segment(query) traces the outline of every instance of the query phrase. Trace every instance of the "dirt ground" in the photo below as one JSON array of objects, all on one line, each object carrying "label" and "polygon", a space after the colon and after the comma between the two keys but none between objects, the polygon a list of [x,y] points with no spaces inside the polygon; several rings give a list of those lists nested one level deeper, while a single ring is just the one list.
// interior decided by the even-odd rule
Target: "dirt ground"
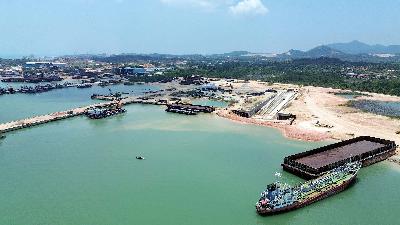
[{"label": "dirt ground", "polygon": [[[292,125],[286,122],[261,121],[256,119],[239,117],[227,110],[221,110],[216,113],[220,116],[240,122],[249,123],[277,128],[282,131],[285,136],[296,139],[310,141],[333,140],[342,140],[364,135],[387,139],[394,141],[400,145],[400,134],[395,133],[400,131],[400,120],[365,112],[346,106],[348,99],[334,94],[343,90],[315,87],[300,87],[293,85],[274,84],[272,88],[294,88],[298,90],[300,95],[283,111],[295,114],[298,117]],[[363,99],[387,101],[400,101],[400,97],[371,93],[366,93],[369,95],[358,98]],[[400,157],[398,152],[392,161],[399,161]]]}]

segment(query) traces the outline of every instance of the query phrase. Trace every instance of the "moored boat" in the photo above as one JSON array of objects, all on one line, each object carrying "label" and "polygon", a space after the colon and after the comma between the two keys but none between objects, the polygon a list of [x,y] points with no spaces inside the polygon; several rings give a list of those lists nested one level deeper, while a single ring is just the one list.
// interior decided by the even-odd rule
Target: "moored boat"
[{"label": "moored boat", "polygon": [[198,113],[194,111],[182,109],[178,109],[168,108],[164,111],[175,113],[187,115],[197,115]]},{"label": "moored boat", "polygon": [[121,114],[126,112],[126,110],[121,108],[91,108],[93,109],[89,109],[86,114],[90,119],[100,119],[116,115]]},{"label": "moored boat", "polygon": [[296,186],[292,187],[286,184],[282,184],[278,181],[267,186],[267,189],[261,193],[261,197],[256,204],[256,210],[261,215],[270,215],[289,211],[303,207],[338,193],[344,190],[354,181],[361,166],[361,162],[351,162],[353,163],[348,163],[340,167],[336,168],[317,178]]},{"label": "moored boat", "polygon": [[126,111],[126,109],[123,109],[122,106],[121,99],[118,99],[118,101],[114,102],[110,105],[106,107],[102,106],[93,107],[87,110],[86,115],[91,119],[100,119],[112,116],[127,112]]},{"label": "moored boat", "polygon": [[89,88],[93,86],[92,84],[88,83],[82,83],[84,84],[80,84],[75,87],[80,88],[82,89],[83,88]]}]

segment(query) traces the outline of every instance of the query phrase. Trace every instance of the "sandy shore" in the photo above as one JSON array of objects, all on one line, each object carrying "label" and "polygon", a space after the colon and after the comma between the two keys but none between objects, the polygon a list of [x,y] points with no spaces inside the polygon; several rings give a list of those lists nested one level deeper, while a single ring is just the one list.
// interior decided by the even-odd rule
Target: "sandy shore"
[{"label": "sandy shore", "polygon": [[[344,91],[330,88],[308,87],[300,87],[293,85],[284,85],[286,87],[294,88],[299,90],[300,95],[283,111],[294,114],[298,117],[292,125],[286,122],[270,121],[239,117],[228,110],[223,110],[217,111],[217,114],[222,117],[239,122],[264,126],[273,127],[279,129],[286,137],[305,141],[342,140],[365,135],[392,140],[400,145],[400,120],[365,112],[346,106],[348,99],[334,94]],[[371,93],[366,93],[369,95],[360,97],[357,99],[364,99],[386,101],[400,101],[400,97]],[[398,152],[393,161],[400,162],[400,156]],[[280,84],[275,84],[272,88],[279,88],[284,86]]]},{"label": "sandy shore", "polygon": [[246,118],[238,116],[228,110],[220,110],[216,112],[218,116],[232,120],[238,122],[248,124],[253,124],[263,126],[271,127],[279,129],[283,134],[286,137],[299,140],[312,141],[320,141],[329,139],[331,137],[327,134],[323,133],[305,129],[296,126],[290,125],[286,122],[270,121],[264,121],[251,118]]}]

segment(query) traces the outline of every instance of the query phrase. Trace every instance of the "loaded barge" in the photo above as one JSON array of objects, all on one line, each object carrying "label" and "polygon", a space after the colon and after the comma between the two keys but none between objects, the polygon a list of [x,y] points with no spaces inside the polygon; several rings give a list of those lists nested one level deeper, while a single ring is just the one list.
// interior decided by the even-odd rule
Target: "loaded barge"
[{"label": "loaded barge", "polygon": [[176,104],[171,104],[167,105],[167,107],[166,111],[169,112],[182,114],[189,115],[196,115],[201,112],[206,113],[211,113],[215,111],[215,108],[210,106],[205,106],[188,104],[178,103]]},{"label": "loaded barge", "polygon": [[120,101],[116,101],[118,102],[113,103],[109,106],[106,107],[102,106],[96,106],[88,109],[86,113],[87,116],[91,119],[100,119],[116,115],[121,114],[127,112],[125,111],[127,110],[122,108],[122,104]]},{"label": "loaded barge", "polygon": [[360,161],[364,167],[377,162],[382,161],[394,155],[397,147],[394,141],[391,141],[368,136],[361,136],[356,138],[351,139],[318,148],[308,151],[292,155],[284,158],[284,161],[282,165],[284,170],[292,173],[306,179],[314,179],[324,174],[333,169],[344,165],[348,162]]}]

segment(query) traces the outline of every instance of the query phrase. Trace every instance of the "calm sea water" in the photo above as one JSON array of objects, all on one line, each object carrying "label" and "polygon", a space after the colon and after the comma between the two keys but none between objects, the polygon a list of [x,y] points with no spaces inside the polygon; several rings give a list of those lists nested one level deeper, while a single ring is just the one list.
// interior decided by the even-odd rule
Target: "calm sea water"
[{"label": "calm sea water", "polygon": [[[325,143],[309,143],[285,139],[277,130],[232,122],[212,115],[185,116],[167,113],[159,106],[129,105],[126,114],[101,120],[90,120],[84,117],[78,117],[8,134],[6,139],[0,141],[0,224],[25,225],[29,224],[56,225],[83,224],[87,225],[134,224],[225,224],[229,225],[270,224],[399,224],[396,212],[400,210],[398,202],[398,188],[400,184],[400,171],[387,162],[380,163],[361,170],[356,184],[344,192],[305,208],[288,213],[270,217],[261,217],[256,214],[254,205],[265,185],[275,180],[274,173],[279,170],[283,174],[282,181],[293,184],[300,182],[299,178],[281,171],[280,164],[284,156],[319,146]],[[49,101],[42,105],[44,111],[53,111],[61,103]],[[16,96],[21,99],[13,107],[23,112],[27,96]],[[0,97],[0,113],[10,113],[3,106],[3,101],[11,101]],[[141,161],[135,159],[138,154],[147,158]],[[81,104],[85,102],[71,100],[72,104]],[[35,112],[40,110],[33,106],[31,110]]]}]

